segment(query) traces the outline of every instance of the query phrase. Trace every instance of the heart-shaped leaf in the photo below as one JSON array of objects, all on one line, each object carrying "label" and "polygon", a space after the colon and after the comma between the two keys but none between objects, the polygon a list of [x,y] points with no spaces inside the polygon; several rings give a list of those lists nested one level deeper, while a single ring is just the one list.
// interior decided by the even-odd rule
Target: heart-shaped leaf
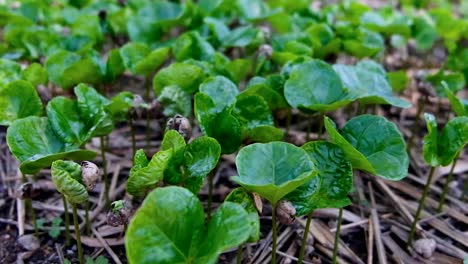
[{"label": "heart-shaped leaf", "polygon": [[173,116],[177,114],[180,114],[184,116],[190,116],[192,112],[192,96],[188,93],[183,90],[178,86],[174,85],[170,85],[163,88],[160,95],[157,99],[164,107],[163,114],[166,116]]},{"label": "heart-shaped leaf", "polygon": [[38,63],[31,63],[22,73],[22,77],[23,79],[28,81],[35,87],[41,84],[42,84],[46,85],[48,81],[48,77],[46,69],[42,67],[42,65]]},{"label": "heart-shaped leaf", "polygon": [[160,70],[155,76],[153,80],[153,88],[156,95],[160,95],[164,87],[171,85],[177,85],[183,90],[190,94],[191,94],[198,90],[199,85],[203,81],[204,77],[203,69],[197,66],[185,63],[173,63],[168,67]]},{"label": "heart-shaped leaf", "polygon": [[257,209],[255,203],[253,199],[252,194],[248,193],[244,188],[236,188],[226,197],[225,201],[236,203],[240,205],[247,211],[248,215],[248,219],[250,223],[251,227],[249,241],[252,242],[258,241],[260,237],[260,221]]},{"label": "heart-shaped leaf", "polygon": [[393,96],[391,86],[387,78],[386,72],[381,65],[369,60],[365,60],[360,62],[354,66],[337,64],[333,67],[340,77],[343,84],[349,91],[351,97],[356,99],[365,104],[390,104],[398,107],[407,108],[412,105],[406,101]]},{"label": "heart-shaped leaf", "polygon": [[[125,240],[125,245],[129,262],[142,264],[149,263],[215,263],[219,254],[224,250],[239,245],[248,239],[251,228],[247,212],[238,204],[226,202],[221,205],[208,223],[206,228],[204,224],[204,214],[202,205],[195,195],[186,189],[179,187],[166,187],[157,189],[149,194],[130,223]],[[154,219],[159,219],[155,223]]]},{"label": "heart-shaped leaf", "polygon": [[132,42],[125,45],[120,49],[120,54],[124,63],[125,67],[134,73],[139,75],[148,76],[154,71],[168,58],[169,54],[169,48],[161,48],[151,51],[151,49],[147,46],[145,44]]},{"label": "heart-shaped leaf", "polygon": [[217,140],[221,146],[223,155],[224,154],[232,153],[238,149],[241,143],[241,127],[238,120],[232,115],[228,109],[224,110],[218,114],[214,103],[208,95],[199,92],[195,96],[195,114],[202,130],[205,134]]},{"label": "heart-shaped leaf", "polygon": [[17,120],[11,124],[7,131],[6,139],[9,147],[14,156],[21,162],[20,168],[23,173],[28,174],[34,174],[43,168],[50,166],[53,161],[61,159],[82,160],[88,160],[92,159],[96,156],[95,152],[79,149],[77,145],[70,145],[63,142],[53,131],[49,123],[47,118],[31,116]]},{"label": "heart-shaped leaf", "polygon": [[295,65],[290,72],[289,77],[285,84],[284,89],[285,98],[292,107],[316,111],[331,111],[350,103],[352,100],[348,93],[348,89],[344,88],[339,76],[336,73],[331,66],[324,62],[319,60],[312,60]]},{"label": "heart-shaped leaf", "polygon": [[115,121],[124,121],[128,118],[128,113],[133,106],[134,99],[134,95],[130,92],[124,91],[126,92],[121,92],[117,95],[113,97],[109,103],[105,106],[105,110],[110,113],[110,114]]},{"label": "heart-shaped leaf", "polygon": [[38,116],[42,115],[43,106],[36,89],[28,82],[20,80],[9,82],[5,87],[0,86],[0,125],[10,125],[14,120],[30,116]]},{"label": "heart-shaped leaf", "polygon": [[351,203],[347,196],[353,187],[352,182],[353,173],[351,163],[348,162],[342,149],[335,144],[323,141],[314,141],[306,144],[302,147],[317,166],[318,171],[318,175],[299,187],[295,190],[287,195],[286,199],[292,203],[296,209],[296,215],[300,216],[311,213],[314,209],[321,208],[341,208]]},{"label": "heart-shaped leaf", "polygon": [[86,202],[88,199],[88,193],[85,186],[82,184],[81,175],[81,166],[73,161],[69,161],[57,160],[52,163],[51,170],[52,180],[55,186],[60,193],[66,197],[67,201],[76,204],[80,204]]},{"label": "heart-shaped leaf", "polygon": [[468,142],[468,117],[465,116],[461,117],[455,117],[447,122],[439,135],[435,117],[431,114],[425,113],[424,117],[425,117],[428,132],[424,138],[423,143],[423,156],[425,161],[430,165],[434,167],[437,166],[444,166],[449,165]]},{"label": "heart-shaped leaf", "polygon": [[210,97],[214,104],[214,111],[218,113],[233,106],[236,101],[236,97],[239,91],[234,83],[228,79],[222,76],[217,76],[208,79],[203,82],[200,86],[199,90]]},{"label": "heart-shaped leaf", "polygon": [[315,166],[305,151],[291,144],[283,142],[273,142],[265,144],[258,143],[247,146],[241,149],[236,159],[236,163],[239,175],[231,178],[236,182],[248,190],[257,193],[275,205],[281,199],[286,195],[313,177],[316,173]]},{"label": "heart-shaped leaf", "polygon": [[188,171],[190,177],[204,177],[215,168],[218,162],[221,152],[221,147],[215,139],[205,136],[196,139],[186,146],[184,156],[185,160],[185,164],[184,164]]},{"label": "heart-shaped leaf", "polygon": [[325,117],[325,127],[332,141],[343,149],[348,160],[350,161],[354,168],[363,170],[388,180],[399,180],[407,176],[409,161],[407,153],[405,149],[405,143],[401,134],[393,123],[387,120],[383,117],[370,115],[361,115],[350,120],[343,128],[340,135],[333,122],[327,117]]}]

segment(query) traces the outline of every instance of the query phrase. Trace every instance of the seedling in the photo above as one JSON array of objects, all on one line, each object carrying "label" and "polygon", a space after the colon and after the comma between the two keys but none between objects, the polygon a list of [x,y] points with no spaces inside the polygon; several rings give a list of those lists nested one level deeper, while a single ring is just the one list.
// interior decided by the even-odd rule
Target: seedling
[{"label": "seedling", "polygon": [[[181,187],[171,186],[172,187],[157,188],[148,195],[130,223],[125,240],[125,246],[129,263],[215,263],[219,254],[226,249],[240,245],[248,239],[251,233],[252,225],[248,212],[240,205],[232,202],[224,202],[218,209],[206,226],[202,204],[192,192]],[[159,219],[155,223],[154,219]]]},{"label": "seedling", "polygon": [[413,221],[407,243],[408,247],[412,247],[412,243],[416,230],[416,226],[423,208],[425,200],[429,191],[435,169],[439,166],[445,166],[453,162],[464,147],[468,142],[468,117],[456,117],[448,121],[439,135],[437,128],[436,118],[431,114],[425,113],[424,117],[426,121],[428,132],[424,138],[423,143],[423,158],[431,167],[427,181]]},{"label": "seedling", "polygon": [[277,231],[276,214],[278,202],[289,193],[293,191],[316,175],[317,172],[314,164],[304,150],[288,143],[280,142],[273,142],[265,144],[258,143],[247,146],[241,149],[236,159],[236,163],[239,175],[231,178],[250,192],[254,192],[266,199],[272,204],[273,210],[272,220],[273,238],[272,263],[276,263],[276,247]]}]

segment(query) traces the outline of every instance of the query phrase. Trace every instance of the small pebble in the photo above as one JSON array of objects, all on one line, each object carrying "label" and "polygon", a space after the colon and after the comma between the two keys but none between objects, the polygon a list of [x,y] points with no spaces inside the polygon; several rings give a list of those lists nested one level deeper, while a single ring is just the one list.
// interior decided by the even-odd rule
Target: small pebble
[{"label": "small pebble", "polygon": [[18,238],[18,243],[25,249],[29,251],[33,251],[39,248],[40,246],[40,242],[38,238],[33,235],[24,235]]}]

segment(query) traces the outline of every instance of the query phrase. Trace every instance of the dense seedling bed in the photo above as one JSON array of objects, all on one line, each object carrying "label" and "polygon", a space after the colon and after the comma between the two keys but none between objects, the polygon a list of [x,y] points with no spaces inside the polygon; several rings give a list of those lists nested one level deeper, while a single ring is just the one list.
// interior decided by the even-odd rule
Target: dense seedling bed
[{"label": "dense seedling bed", "polygon": [[201,0],[197,1],[141,0],[0,0],[0,263],[143,263],[255,263],[468,263],[468,157],[464,148],[468,140],[468,104],[466,99],[468,72],[468,1],[419,1]]}]

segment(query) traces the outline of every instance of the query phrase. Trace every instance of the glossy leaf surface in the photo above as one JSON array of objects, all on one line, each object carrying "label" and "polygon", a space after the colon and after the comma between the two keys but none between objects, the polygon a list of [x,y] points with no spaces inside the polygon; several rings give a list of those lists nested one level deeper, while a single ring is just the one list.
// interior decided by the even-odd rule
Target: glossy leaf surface
[{"label": "glossy leaf surface", "polygon": [[[228,248],[236,246],[247,240],[250,229],[247,212],[240,205],[227,202],[222,204],[205,228],[203,206],[196,196],[186,189],[179,187],[166,187],[157,189],[150,193],[130,223],[125,243],[129,263],[200,263],[215,263],[219,254]],[[159,219],[155,223],[154,219]]]},{"label": "glossy leaf surface", "polygon": [[259,217],[258,212],[253,199],[252,194],[248,193],[244,188],[236,188],[226,197],[225,201],[236,203],[240,205],[247,211],[250,224],[251,227],[249,241],[252,242],[258,241],[260,237],[260,221]]},{"label": "glossy leaf surface", "polygon": [[88,193],[85,186],[82,184],[81,173],[81,166],[73,161],[69,161],[57,160],[52,163],[51,172],[53,182],[55,186],[60,193],[66,197],[67,201],[76,204],[80,204],[86,202],[88,199]]},{"label": "glossy leaf surface", "polygon": [[315,166],[305,151],[291,144],[283,142],[273,142],[265,144],[258,143],[247,146],[241,149],[236,159],[236,163],[239,175],[232,178],[232,179],[251,192],[255,192],[266,199],[275,204],[282,198],[289,193],[312,178],[316,174],[316,170]]},{"label": "glossy leaf surface", "polygon": [[343,149],[347,158],[352,164],[354,168],[363,170],[389,180],[399,180],[407,176],[409,160],[405,147],[405,143],[401,134],[393,123],[380,116],[366,115],[362,115],[354,118],[347,122],[340,134],[333,123],[329,118],[325,117],[325,127],[332,141]]},{"label": "glossy leaf surface", "polygon": [[185,165],[189,173],[189,177],[204,177],[215,168],[218,162],[221,152],[221,147],[215,139],[205,136],[196,139],[186,146],[184,155]]},{"label": "glossy leaf surface", "polygon": [[353,186],[353,179],[352,165],[348,162],[342,149],[335,144],[323,141],[314,141],[306,144],[302,147],[317,166],[318,175],[299,187],[295,190],[286,196],[287,200],[292,202],[296,209],[296,216],[305,215],[311,213],[314,209],[321,208],[341,208],[351,203],[347,196]]},{"label": "glossy leaf surface", "polygon": [[36,89],[28,82],[20,80],[9,82],[5,87],[0,86],[0,125],[10,125],[14,120],[30,116],[38,116],[42,115],[43,106]]}]

